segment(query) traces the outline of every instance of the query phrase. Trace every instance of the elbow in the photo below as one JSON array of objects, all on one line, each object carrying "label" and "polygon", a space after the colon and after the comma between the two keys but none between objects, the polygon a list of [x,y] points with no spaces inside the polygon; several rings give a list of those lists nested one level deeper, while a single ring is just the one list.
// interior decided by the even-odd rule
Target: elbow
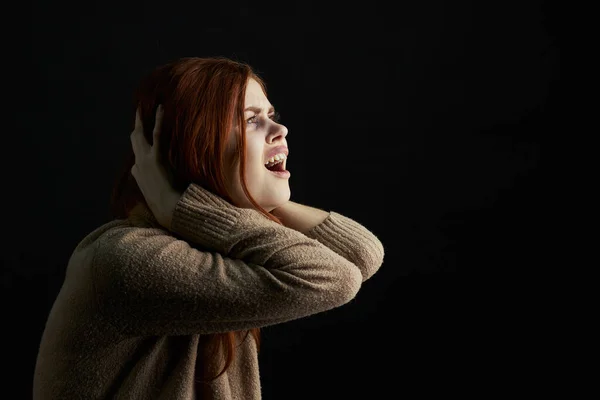
[{"label": "elbow", "polygon": [[383,263],[384,257],[384,249],[382,244],[379,240],[375,239],[363,248],[359,249],[355,254],[355,262],[359,268],[362,274],[362,281],[364,282],[377,272]]},{"label": "elbow", "polygon": [[343,269],[344,272],[341,274],[334,290],[336,294],[334,300],[334,307],[338,307],[348,303],[356,297],[361,287],[363,281],[363,277],[360,271],[356,266],[352,265],[352,267]]}]

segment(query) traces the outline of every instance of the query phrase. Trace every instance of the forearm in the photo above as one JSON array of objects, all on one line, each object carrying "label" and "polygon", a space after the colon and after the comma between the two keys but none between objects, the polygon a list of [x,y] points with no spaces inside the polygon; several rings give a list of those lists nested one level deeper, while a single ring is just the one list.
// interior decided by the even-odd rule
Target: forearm
[{"label": "forearm", "polygon": [[283,205],[271,211],[274,216],[280,218],[285,226],[303,233],[307,232],[314,227],[322,223],[329,216],[329,212],[290,201],[288,201]]}]

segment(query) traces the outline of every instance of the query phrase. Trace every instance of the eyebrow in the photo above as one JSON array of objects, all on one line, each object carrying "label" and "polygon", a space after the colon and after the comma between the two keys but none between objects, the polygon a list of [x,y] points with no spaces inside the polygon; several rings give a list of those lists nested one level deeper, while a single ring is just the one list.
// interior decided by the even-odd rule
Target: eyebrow
[{"label": "eyebrow", "polygon": [[[244,112],[247,111],[252,111],[256,113],[260,113],[262,110],[261,108],[254,106],[250,106],[245,109]],[[275,111],[273,106],[271,106],[268,111],[268,113],[271,113]]]}]

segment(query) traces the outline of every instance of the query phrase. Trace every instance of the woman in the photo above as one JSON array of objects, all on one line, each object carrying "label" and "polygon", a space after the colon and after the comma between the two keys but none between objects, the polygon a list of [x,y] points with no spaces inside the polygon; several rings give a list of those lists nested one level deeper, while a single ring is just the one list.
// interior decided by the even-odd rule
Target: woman
[{"label": "woman", "polygon": [[267,96],[264,83],[249,65],[222,57],[208,58],[183,58],[156,69],[142,80],[134,99],[139,106],[131,138],[132,151],[115,186],[112,203],[114,219],[90,233],[77,245],[67,267],[64,283],[51,311],[41,341],[34,377],[34,399],[261,399],[258,362],[259,328],[305,317],[344,305],[355,297],[362,283],[376,272],[383,262],[384,251],[381,242],[362,225],[333,211],[329,212],[291,202],[288,165],[287,128],[280,124]]}]

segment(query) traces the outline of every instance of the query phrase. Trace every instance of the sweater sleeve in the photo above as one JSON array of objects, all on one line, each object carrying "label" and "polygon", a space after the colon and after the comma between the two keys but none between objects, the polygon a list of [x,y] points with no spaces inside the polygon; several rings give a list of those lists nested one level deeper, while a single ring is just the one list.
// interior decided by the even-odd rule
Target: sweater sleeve
[{"label": "sweater sleeve", "polygon": [[331,211],[328,217],[320,224],[316,226],[306,233],[308,237],[315,239],[341,256],[355,264],[360,270],[363,282],[370,278],[379,268],[383,264],[384,250],[382,243],[375,235],[362,225],[354,220],[335,212]]},{"label": "sweater sleeve", "polygon": [[182,195],[174,211],[172,229],[181,239],[162,229],[144,229],[128,226],[115,228],[98,241],[92,264],[97,304],[103,316],[122,333],[128,335],[177,335],[211,333],[250,329],[292,320],[333,309],[347,303],[355,297],[361,285],[362,276],[356,265],[318,241],[292,229],[280,225],[266,218],[256,210],[238,208],[199,186],[191,184]]}]

